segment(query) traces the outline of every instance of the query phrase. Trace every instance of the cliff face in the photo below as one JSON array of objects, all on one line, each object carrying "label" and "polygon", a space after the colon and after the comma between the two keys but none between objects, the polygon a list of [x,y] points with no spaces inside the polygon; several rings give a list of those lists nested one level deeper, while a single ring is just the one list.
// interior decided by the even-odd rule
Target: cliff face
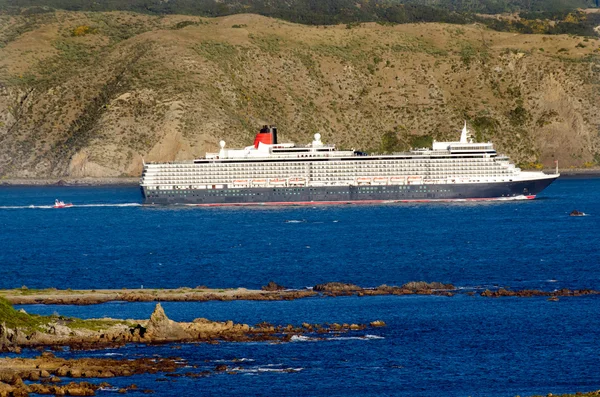
[{"label": "cliff face", "polygon": [[499,150],[523,165],[551,167],[556,159],[563,166],[590,166],[600,162],[599,40],[576,37],[531,35],[495,32],[476,26],[429,24],[386,26],[379,25],[308,27],[253,15],[239,15],[214,19],[182,16],[158,17],[119,12],[103,13],[58,12],[25,16],[0,16],[0,177],[90,176],[94,177],[135,176],[141,173],[142,161],[166,161],[192,158],[217,149],[218,140],[225,139],[229,148],[250,145],[256,129],[263,124],[277,124],[281,141],[310,142],[313,134],[320,131],[324,142],[367,150],[402,149],[427,141],[421,137],[457,140],[465,118],[478,139],[495,142]]}]

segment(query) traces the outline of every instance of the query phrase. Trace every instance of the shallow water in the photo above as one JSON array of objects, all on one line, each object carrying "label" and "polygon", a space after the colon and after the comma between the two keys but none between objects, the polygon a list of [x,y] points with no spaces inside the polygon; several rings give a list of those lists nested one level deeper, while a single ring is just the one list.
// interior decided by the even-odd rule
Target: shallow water
[{"label": "shallow water", "polygon": [[[501,286],[516,288],[600,288],[598,217],[600,213],[600,179],[558,180],[536,200],[519,202],[400,204],[352,206],[264,208],[155,208],[142,206],[139,188],[0,187],[0,288],[28,287],[33,288],[174,288],[182,286],[237,287],[257,288],[271,280],[288,287],[299,288],[329,281],[351,282],[362,286],[397,285],[414,280],[439,281],[467,288]],[[231,394],[465,396],[507,396],[600,390],[600,375],[596,363],[600,354],[598,324],[600,313],[599,297],[562,298],[557,303],[541,298],[519,299],[488,299],[458,295],[452,298],[426,296],[392,297],[313,298],[289,302],[243,302],[163,303],[170,318],[187,321],[199,317],[255,324],[262,321],[283,324],[338,322],[360,323],[381,319],[389,325],[326,341],[300,341],[284,344],[250,343],[224,343],[217,345],[184,345],[180,348],[131,346],[111,351],[61,353],[65,355],[108,354],[181,356],[200,368],[213,369],[216,361],[243,357],[254,360],[228,364],[240,367],[238,375],[218,374],[203,378],[170,378],[171,382],[155,382],[156,375],[114,380],[113,384],[137,384],[163,395]],[[25,306],[26,311],[90,317],[148,318],[155,304],[119,302],[87,307],[63,306]],[[56,197],[75,206],[67,209],[37,208],[51,205]],[[582,218],[567,216],[575,208],[590,215]],[[285,367],[299,370],[292,373],[284,372]]]}]

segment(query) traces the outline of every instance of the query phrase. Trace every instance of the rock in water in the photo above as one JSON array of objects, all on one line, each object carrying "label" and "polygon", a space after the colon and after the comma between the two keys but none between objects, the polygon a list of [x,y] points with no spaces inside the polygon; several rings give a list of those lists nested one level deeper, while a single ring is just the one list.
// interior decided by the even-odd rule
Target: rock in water
[{"label": "rock in water", "polygon": [[362,288],[356,285],[338,282],[328,282],[330,283],[319,284],[314,286],[313,289],[320,292],[349,292],[360,291]]},{"label": "rock in water", "polygon": [[422,281],[412,281],[414,282],[409,282],[403,285],[402,288],[410,289],[417,291],[427,291],[435,289],[454,289],[455,287],[451,284],[445,284],[438,282],[433,282],[429,283]]},{"label": "rock in water", "polygon": [[261,290],[266,291],[279,291],[284,290],[287,288],[285,287],[277,284],[273,281],[270,281],[266,286],[262,286],[261,289]]},{"label": "rock in water", "polygon": [[160,303],[158,303],[148,322],[146,329],[145,337],[154,340],[182,340],[189,339],[190,335],[177,323],[169,319],[166,315]]}]

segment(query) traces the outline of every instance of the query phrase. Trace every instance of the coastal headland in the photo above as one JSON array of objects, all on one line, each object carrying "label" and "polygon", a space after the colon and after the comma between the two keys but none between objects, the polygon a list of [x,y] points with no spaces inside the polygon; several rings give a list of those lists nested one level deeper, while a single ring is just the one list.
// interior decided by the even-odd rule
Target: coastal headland
[{"label": "coastal headland", "polygon": [[[231,321],[219,322],[199,318],[189,322],[176,322],[169,319],[159,302],[148,320],[116,319],[109,318],[85,320],[60,316],[42,316],[29,314],[22,310],[17,311],[4,299],[0,297],[0,352],[21,353],[23,348],[84,350],[121,347],[126,344],[205,343],[217,344],[221,342],[266,342],[271,343],[286,342],[307,334],[315,341],[385,325],[384,321],[376,320],[368,324],[328,324],[274,325],[265,322],[252,326]],[[134,385],[117,389],[105,382],[108,378],[129,376],[147,373],[170,373],[187,365],[184,359],[176,358],[149,358],[117,360],[113,359],[85,358],[67,360],[55,357],[53,353],[45,352],[36,358],[0,358],[0,396],[26,396],[30,394],[75,395],[94,395],[97,389],[117,391],[121,394],[138,388]],[[189,371],[185,374],[177,373],[170,376],[202,377],[210,375],[211,371]],[[65,384],[61,378],[103,379],[103,383],[75,382]],[[224,364],[215,365],[213,372],[235,371]]]}]

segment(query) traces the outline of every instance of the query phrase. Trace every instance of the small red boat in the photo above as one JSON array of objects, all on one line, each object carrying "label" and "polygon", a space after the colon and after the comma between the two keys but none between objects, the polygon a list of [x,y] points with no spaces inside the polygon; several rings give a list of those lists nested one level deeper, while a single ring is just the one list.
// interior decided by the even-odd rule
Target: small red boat
[{"label": "small red boat", "polygon": [[53,208],[66,208],[71,207],[74,205],[71,203],[64,203],[63,201],[59,201],[57,198],[55,201],[55,205],[54,203]]}]

